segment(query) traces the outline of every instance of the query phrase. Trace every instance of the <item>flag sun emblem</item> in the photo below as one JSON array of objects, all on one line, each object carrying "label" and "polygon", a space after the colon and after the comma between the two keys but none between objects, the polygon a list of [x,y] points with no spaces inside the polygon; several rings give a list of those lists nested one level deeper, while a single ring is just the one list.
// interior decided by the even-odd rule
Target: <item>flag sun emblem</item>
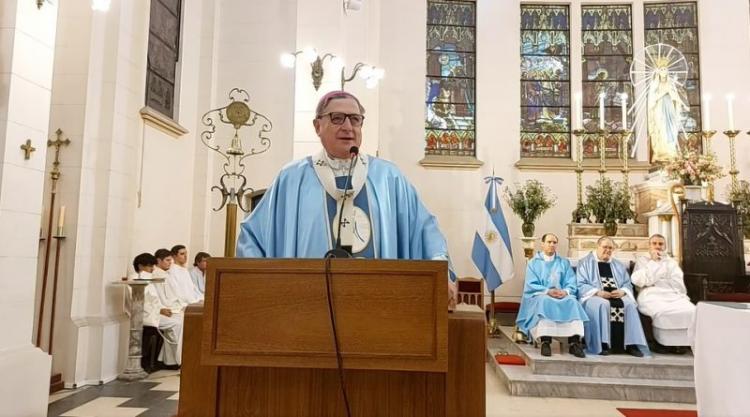
[{"label": "flag sun emblem", "polygon": [[498,235],[497,233],[493,231],[490,231],[485,233],[485,240],[489,243],[491,243],[498,239]]}]

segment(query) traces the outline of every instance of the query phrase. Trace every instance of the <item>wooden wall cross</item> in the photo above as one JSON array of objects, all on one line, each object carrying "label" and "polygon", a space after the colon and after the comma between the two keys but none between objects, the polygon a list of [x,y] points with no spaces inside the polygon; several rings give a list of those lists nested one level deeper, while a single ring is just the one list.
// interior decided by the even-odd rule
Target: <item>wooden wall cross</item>
[{"label": "wooden wall cross", "polygon": [[31,145],[31,140],[27,139],[25,143],[19,147],[24,151],[24,158],[25,160],[29,160],[32,152],[36,151],[36,148]]}]

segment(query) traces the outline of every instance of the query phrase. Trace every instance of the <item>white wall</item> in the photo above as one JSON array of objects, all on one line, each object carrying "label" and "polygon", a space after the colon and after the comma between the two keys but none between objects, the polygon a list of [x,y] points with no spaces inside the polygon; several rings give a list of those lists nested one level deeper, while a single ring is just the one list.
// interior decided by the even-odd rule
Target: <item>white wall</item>
[{"label": "white wall", "polygon": [[[2,239],[0,246],[0,326],[3,334],[0,340],[0,374],[4,376],[0,382],[0,416],[33,416],[46,414],[50,372],[50,356],[33,346],[35,278],[42,210],[42,194],[44,182],[44,166],[52,80],[57,8],[51,5],[38,11],[34,2],[7,0],[0,3],[0,232]],[[36,150],[28,161],[19,147],[29,138]]]}]

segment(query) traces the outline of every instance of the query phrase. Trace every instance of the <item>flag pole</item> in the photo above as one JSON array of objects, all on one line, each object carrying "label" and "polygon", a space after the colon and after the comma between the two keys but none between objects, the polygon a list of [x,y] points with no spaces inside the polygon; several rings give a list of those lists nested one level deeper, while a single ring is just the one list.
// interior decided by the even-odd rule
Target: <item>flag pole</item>
[{"label": "flag pole", "polygon": [[497,322],[495,316],[495,290],[490,290],[490,311],[489,326],[488,330],[490,336],[494,336],[498,331]]}]

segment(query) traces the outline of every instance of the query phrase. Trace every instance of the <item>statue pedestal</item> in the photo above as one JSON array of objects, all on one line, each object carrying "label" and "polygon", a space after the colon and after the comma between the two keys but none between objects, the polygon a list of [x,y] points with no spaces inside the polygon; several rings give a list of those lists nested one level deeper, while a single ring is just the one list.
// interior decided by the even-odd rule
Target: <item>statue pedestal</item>
[{"label": "statue pedestal", "polygon": [[666,203],[671,205],[669,198],[669,190],[673,184],[678,182],[666,179],[660,172],[654,172],[648,176],[647,181],[630,187],[633,194],[637,222],[646,224],[648,220],[646,213],[652,212],[657,209],[660,205]]},{"label": "statue pedestal", "polygon": [[[612,237],[616,247],[615,258],[622,261],[634,260],[638,256],[648,254],[648,225],[644,224],[618,224],[617,234]],[[597,241],[600,237],[605,235],[603,224],[571,223],[568,226],[568,257],[574,259],[578,259],[586,255],[590,252],[596,249]]]}]

